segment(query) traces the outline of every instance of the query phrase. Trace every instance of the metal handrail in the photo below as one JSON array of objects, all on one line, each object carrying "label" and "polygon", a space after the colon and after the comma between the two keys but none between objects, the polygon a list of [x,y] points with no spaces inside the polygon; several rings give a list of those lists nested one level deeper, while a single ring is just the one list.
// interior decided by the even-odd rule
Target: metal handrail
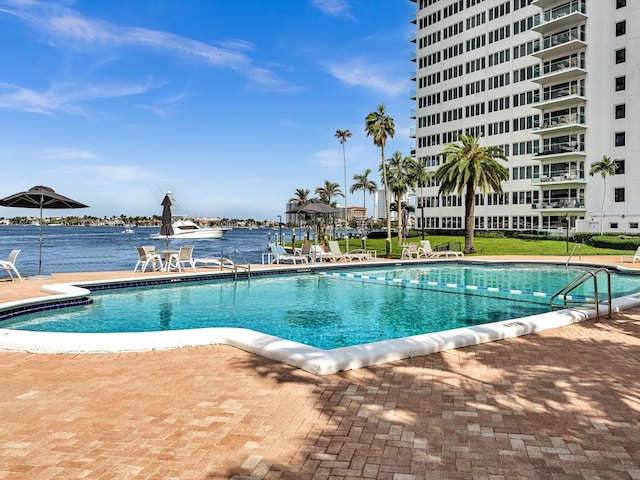
[{"label": "metal handrail", "polygon": [[[228,268],[232,269],[234,276],[234,280],[238,280],[238,268],[241,268],[245,273],[247,278],[250,278],[251,274],[251,264],[247,259],[245,255],[238,247],[234,247],[233,252],[232,267],[224,266],[224,249],[225,248],[221,249],[220,262],[220,269]],[[238,257],[242,257],[242,260],[246,263],[238,263]]]},{"label": "metal handrail", "polygon": [[579,250],[579,254],[578,252],[579,258],[579,262],[581,259],[581,245],[583,245],[579,243],[575,243],[573,248],[567,259],[565,266],[566,267],[568,266],[571,259],[577,247]]},{"label": "metal handrail", "polygon": [[[605,303],[599,301],[597,279],[597,274],[603,272],[607,274],[607,281],[608,297],[606,304],[608,309],[608,318],[611,319],[611,314],[612,310],[611,305],[611,281],[610,272],[605,268],[600,268],[583,272],[567,284],[552,296],[550,300],[550,308],[552,312],[554,308],[565,308],[571,304],[576,305],[580,305],[587,306],[592,304],[590,303],[566,298],[572,291],[589,280],[593,278],[594,286],[594,302],[596,322],[600,321],[599,309],[600,305]],[[560,296],[562,294],[563,305],[554,305],[554,300]]]}]

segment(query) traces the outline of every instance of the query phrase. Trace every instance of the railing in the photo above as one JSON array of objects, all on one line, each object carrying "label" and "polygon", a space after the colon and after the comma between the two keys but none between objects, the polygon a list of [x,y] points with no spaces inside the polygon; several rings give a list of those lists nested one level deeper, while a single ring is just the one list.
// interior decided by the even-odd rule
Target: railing
[{"label": "railing", "polygon": [[565,87],[561,88],[556,88],[545,91],[543,95],[542,101],[545,102],[546,101],[560,99],[572,96],[585,96],[585,88],[581,86],[575,85]]},{"label": "railing", "polygon": [[[552,312],[556,308],[565,308],[572,305],[579,306],[589,306],[593,305],[595,308],[596,323],[600,321],[600,305],[606,305],[608,308],[608,318],[611,319],[611,283],[610,272],[605,268],[600,268],[584,272],[575,278],[552,296],[550,300],[550,308]],[[591,279],[593,280],[594,296],[593,303],[588,302],[586,298],[572,298],[569,294],[577,288]],[[601,302],[599,299],[597,277],[598,273],[606,273],[607,283],[608,299]],[[558,298],[562,299],[562,305],[557,305],[553,303]]]},{"label": "railing", "polygon": [[433,248],[434,251],[462,251],[462,242],[458,241],[459,242],[448,242],[438,245],[434,247]]},{"label": "railing", "polygon": [[[233,271],[234,276],[234,280],[238,280],[238,274],[239,270],[243,271],[246,278],[250,278],[251,274],[251,265],[242,251],[237,247],[231,248],[231,255],[225,255],[225,249],[221,248],[220,261],[220,270],[228,269]],[[242,261],[244,263],[240,263],[238,260]]]},{"label": "railing", "polygon": [[542,16],[537,18],[537,25],[544,23],[546,23],[576,12],[581,13],[586,13],[586,8],[584,0],[575,0],[568,4],[557,7],[545,11]]},{"label": "railing", "polygon": [[554,171],[547,174],[544,174],[538,177],[533,176],[531,183],[534,185],[538,185],[544,183],[567,182],[565,181],[585,180],[585,174],[583,171],[577,172],[574,170],[563,170],[561,171]]},{"label": "railing", "polygon": [[541,203],[533,203],[532,206],[533,209],[584,209],[585,207],[584,201],[573,199],[575,198],[570,198],[560,198],[554,199],[550,201],[544,201]]},{"label": "railing", "polygon": [[555,143],[548,145],[543,145],[541,149],[538,147],[534,147],[533,152],[536,156],[542,156],[566,153],[580,152],[584,152],[584,144],[573,141],[571,142],[563,142]]},{"label": "railing", "polygon": [[586,122],[586,114],[570,113],[572,114],[560,115],[545,118],[541,121],[534,122],[533,126],[533,130],[538,130],[558,127],[570,125],[584,125]]},{"label": "railing", "polygon": [[544,63],[542,72],[544,76],[545,75],[558,72],[569,69],[574,68],[580,68],[584,69],[586,64],[584,58],[579,58],[575,55],[573,55],[569,58],[559,59]]},{"label": "railing", "polygon": [[569,30],[545,37],[542,42],[538,41],[534,47],[536,51],[544,50],[564,44],[576,40],[585,41],[585,32],[576,27]]},{"label": "railing", "polygon": [[581,248],[582,244],[576,243],[575,243],[573,248],[567,259],[565,266],[566,267],[569,265],[570,261],[574,254],[576,249],[578,249],[579,253],[578,252],[579,257],[579,261],[581,261]]}]

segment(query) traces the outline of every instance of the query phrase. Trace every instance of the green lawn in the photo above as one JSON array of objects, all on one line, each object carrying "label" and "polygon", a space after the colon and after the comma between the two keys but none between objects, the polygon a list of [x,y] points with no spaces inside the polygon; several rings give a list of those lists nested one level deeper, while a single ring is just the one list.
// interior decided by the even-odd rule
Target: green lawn
[{"label": "green lawn", "polygon": [[[567,242],[563,240],[529,240],[509,238],[486,238],[475,236],[475,245],[478,255],[548,255],[567,256]],[[574,255],[631,255],[635,252],[631,250],[621,250],[598,248],[582,244],[576,249]],[[454,243],[459,242],[463,249],[464,241],[464,236],[449,236],[429,235],[424,238],[430,241],[434,249],[439,245],[449,242]],[[385,239],[366,239],[366,249],[377,251],[378,256],[383,258],[386,254]],[[392,238],[392,258],[400,258],[402,249],[397,243],[398,238]],[[352,250],[361,247],[361,239],[349,239],[349,249]],[[404,240],[410,242],[419,242],[422,237],[416,236]],[[569,253],[573,250],[575,243],[569,242],[568,247]],[[340,246],[344,250],[345,242],[341,239]]]}]

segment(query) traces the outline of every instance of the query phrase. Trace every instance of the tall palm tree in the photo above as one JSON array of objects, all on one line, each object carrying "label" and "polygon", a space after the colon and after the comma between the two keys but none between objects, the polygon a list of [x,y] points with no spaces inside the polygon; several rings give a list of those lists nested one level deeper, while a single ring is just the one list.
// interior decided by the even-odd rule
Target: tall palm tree
[{"label": "tall palm tree", "polygon": [[365,117],[365,131],[368,136],[373,136],[373,141],[376,146],[381,148],[381,157],[382,175],[385,192],[385,208],[387,220],[387,258],[390,258],[391,236],[390,205],[389,207],[387,178],[384,149],[388,137],[393,138],[395,134],[395,126],[393,118],[386,114],[384,104],[380,104],[377,111],[372,112]]},{"label": "tall palm tree", "polygon": [[609,156],[603,155],[603,160],[592,163],[589,172],[590,177],[599,174],[603,177],[603,195],[601,207],[600,224],[600,234],[603,234],[603,217],[606,194],[606,177],[609,175],[614,175],[618,167],[618,166]]},{"label": "tall palm tree", "polygon": [[348,226],[347,183],[346,156],[345,145],[347,138],[351,138],[352,136],[351,132],[347,129],[348,130],[343,130],[337,129],[335,135],[336,138],[338,138],[342,146],[343,152],[344,179],[344,188],[343,193],[345,201],[345,239],[346,251],[349,251],[347,230]]},{"label": "tall palm tree", "polygon": [[[424,188],[431,184],[435,172],[432,170],[428,170],[426,157],[420,157],[418,158],[412,158],[408,170],[409,170],[410,182],[411,187],[415,190]],[[421,222],[422,236],[424,241],[424,202],[421,205]]]},{"label": "tall palm tree", "polygon": [[445,162],[436,170],[435,177],[440,183],[439,194],[448,195],[455,192],[459,197],[465,194],[465,242],[464,253],[475,253],[474,238],[474,221],[475,193],[479,188],[483,195],[490,191],[503,194],[501,182],[509,179],[509,172],[497,159],[508,161],[502,149],[498,147],[481,147],[479,141],[481,136],[475,137],[469,134],[462,134],[459,138],[460,143],[449,144],[441,151],[445,156]]},{"label": "tall palm tree", "polygon": [[372,173],[371,169],[367,169],[361,174],[353,174],[353,180],[355,181],[350,188],[350,193],[352,194],[359,190],[363,190],[363,206],[366,212],[366,193],[372,194],[376,192],[378,188],[377,183],[373,180],[369,179],[368,176]]},{"label": "tall palm tree", "polygon": [[390,193],[394,195],[398,220],[398,241],[401,245],[403,236],[403,222],[404,216],[403,212],[402,201],[410,186],[410,181],[409,170],[411,159],[410,157],[403,157],[401,151],[396,151],[391,158],[387,160],[387,166],[386,170],[387,176],[387,183]]}]

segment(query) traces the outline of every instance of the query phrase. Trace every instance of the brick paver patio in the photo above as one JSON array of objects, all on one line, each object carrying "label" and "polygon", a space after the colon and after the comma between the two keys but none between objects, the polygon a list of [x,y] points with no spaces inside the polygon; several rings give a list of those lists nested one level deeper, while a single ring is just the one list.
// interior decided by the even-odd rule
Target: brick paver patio
[{"label": "brick paver patio", "polygon": [[432,479],[640,479],[640,309],[633,309],[601,323],[588,322],[538,334],[320,377],[222,345],[140,353],[73,355],[43,355],[0,351],[0,479],[313,479],[377,479],[400,480]]}]

